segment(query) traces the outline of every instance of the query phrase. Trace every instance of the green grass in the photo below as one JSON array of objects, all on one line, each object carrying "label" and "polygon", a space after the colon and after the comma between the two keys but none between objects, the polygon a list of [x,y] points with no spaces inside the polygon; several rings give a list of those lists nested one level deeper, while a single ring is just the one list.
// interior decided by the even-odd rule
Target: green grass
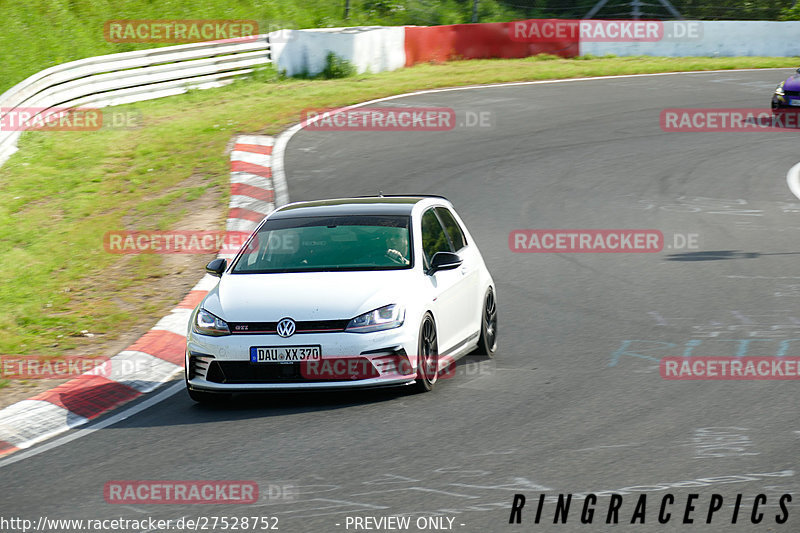
[{"label": "green grass", "polygon": [[301,110],[348,104],[374,98],[428,88],[515,81],[653,72],[789,66],[791,60],[780,58],[607,58],[580,60],[534,57],[520,60],[483,60],[421,65],[399,71],[330,80],[282,79],[270,72],[218,89],[206,90],[130,106],[142,113],[144,127],[134,130],[102,130],[94,132],[27,132],[20,141],[20,150],[0,170],[0,322],[10,325],[0,340],[0,353],[25,354],[52,354],[85,349],[89,344],[79,333],[84,330],[114,338],[138,320],[157,321],[164,304],[141,296],[172,271],[164,255],[119,256],[103,251],[102,234],[111,229],[149,230],[169,228],[195,211],[199,197],[214,192],[219,198],[219,213],[224,213],[229,179],[225,149],[233,134],[258,132],[273,135],[300,118]]},{"label": "green grass", "polygon": [[[132,19],[158,20],[171,19],[232,19],[255,20],[261,33],[287,28],[293,29],[366,25],[430,25],[470,22],[472,4],[453,0],[428,0],[424,4],[415,0],[351,0],[350,18],[344,19],[343,1],[317,0],[163,0],[157,1],[127,0],[0,0],[0,50],[7,51],[0,63],[0,93],[40,70],[65,62],[92,56],[171,45],[150,43],[107,43],[103,34],[104,23],[109,20]],[[480,22],[491,22],[513,20],[522,16],[494,0],[480,0]]]}]

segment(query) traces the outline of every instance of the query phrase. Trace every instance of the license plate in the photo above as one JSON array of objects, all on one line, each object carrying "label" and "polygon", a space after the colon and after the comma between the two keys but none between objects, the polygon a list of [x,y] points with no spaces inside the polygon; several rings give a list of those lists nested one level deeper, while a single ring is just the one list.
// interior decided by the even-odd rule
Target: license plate
[{"label": "license plate", "polygon": [[792,106],[800,106],[800,99],[790,99],[788,103]]},{"label": "license plate", "polygon": [[290,362],[314,360],[321,360],[321,346],[317,345],[311,346],[276,346],[254,347],[250,347],[250,361],[254,363],[285,362]]}]

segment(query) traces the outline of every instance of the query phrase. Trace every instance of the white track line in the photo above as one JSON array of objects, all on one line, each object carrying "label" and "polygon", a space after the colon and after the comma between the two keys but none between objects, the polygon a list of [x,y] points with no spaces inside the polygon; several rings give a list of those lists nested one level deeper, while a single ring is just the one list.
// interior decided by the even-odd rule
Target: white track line
[{"label": "white track line", "polygon": [[796,197],[800,199],[800,163],[796,163],[788,172],[786,178],[789,188]]},{"label": "white track line", "polygon": [[0,460],[0,468],[4,467],[55,448],[124,420],[172,396],[185,388],[185,384],[181,380],[152,397],[148,397],[143,401],[112,416],[98,423],[85,428],[76,429],[69,434],[32,449],[23,450],[12,453],[9,457]]},{"label": "white track line", "polygon": [[[759,69],[740,69],[672,72],[603,76],[576,78],[514,82],[423,90],[380,98],[338,108],[338,110],[345,110],[357,108],[372,104],[406,97],[444,92],[506,87],[586,81],[620,79],[691,74],[706,74],[740,72],[751,72],[781,70],[788,70],[788,67],[771,67]],[[273,149],[272,170],[273,183],[275,190],[275,206],[279,207],[289,203],[288,188],[284,163],[284,154],[290,139],[304,127],[304,123],[298,123],[281,132],[276,138]],[[323,117],[318,115],[306,121],[307,124],[313,123]]]}]

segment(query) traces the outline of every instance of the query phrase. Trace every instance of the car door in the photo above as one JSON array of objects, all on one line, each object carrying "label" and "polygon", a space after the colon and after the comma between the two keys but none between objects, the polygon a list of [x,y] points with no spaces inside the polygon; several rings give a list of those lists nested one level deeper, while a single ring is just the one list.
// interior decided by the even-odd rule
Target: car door
[{"label": "car door", "polygon": [[475,252],[476,248],[466,240],[465,233],[450,210],[445,207],[436,207],[435,210],[449,238],[452,248],[464,260],[458,271],[462,274],[459,283],[459,291],[454,297],[458,300],[457,309],[459,324],[457,335],[460,341],[470,339],[475,333],[480,331],[480,324],[483,295],[479,294],[480,284],[480,262]]},{"label": "car door", "polygon": [[[427,275],[427,280],[433,293],[432,307],[437,325],[438,341],[438,349],[440,354],[445,353],[460,341],[459,334],[462,327],[460,323],[463,317],[458,305],[462,305],[460,294],[463,274],[459,268],[449,270],[439,271],[431,275]],[[421,221],[423,257],[426,273],[436,252],[453,252],[450,240],[439,219],[434,208],[429,208],[423,215]]]}]

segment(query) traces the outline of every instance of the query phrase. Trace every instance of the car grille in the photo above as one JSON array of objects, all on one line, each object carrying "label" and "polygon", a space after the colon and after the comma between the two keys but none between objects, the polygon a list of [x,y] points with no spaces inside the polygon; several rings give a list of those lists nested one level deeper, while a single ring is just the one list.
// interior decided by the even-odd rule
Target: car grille
[{"label": "car grille", "polygon": [[[296,333],[322,333],[339,332],[344,331],[350,319],[343,320],[303,321],[296,321]],[[278,322],[229,322],[229,326],[232,334],[277,334],[277,326]]]},{"label": "car grille", "polygon": [[800,91],[795,91],[785,90],[784,93],[787,96],[794,96],[792,97],[800,96]]},{"label": "car grille", "polygon": [[[339,381],[346,380],[341,378],[311,379],[303,376],[300,362],[282,363],[252,363],[248,361],[215,361],[209,365],[206,377],[207,381],[224,384],[248,384],[283,383],[305,383]],[[373,367],[372,374],[363,377],[377,377],[380,373]]]},{"label": "car grille", "polygon": [[300,382],[306,381],[301,374],[299,362],[280,364],[255,364],[245,361],[215,361],[211,366],[211,370],[208,374],[207,380],[218,383],[267,383]]}]

